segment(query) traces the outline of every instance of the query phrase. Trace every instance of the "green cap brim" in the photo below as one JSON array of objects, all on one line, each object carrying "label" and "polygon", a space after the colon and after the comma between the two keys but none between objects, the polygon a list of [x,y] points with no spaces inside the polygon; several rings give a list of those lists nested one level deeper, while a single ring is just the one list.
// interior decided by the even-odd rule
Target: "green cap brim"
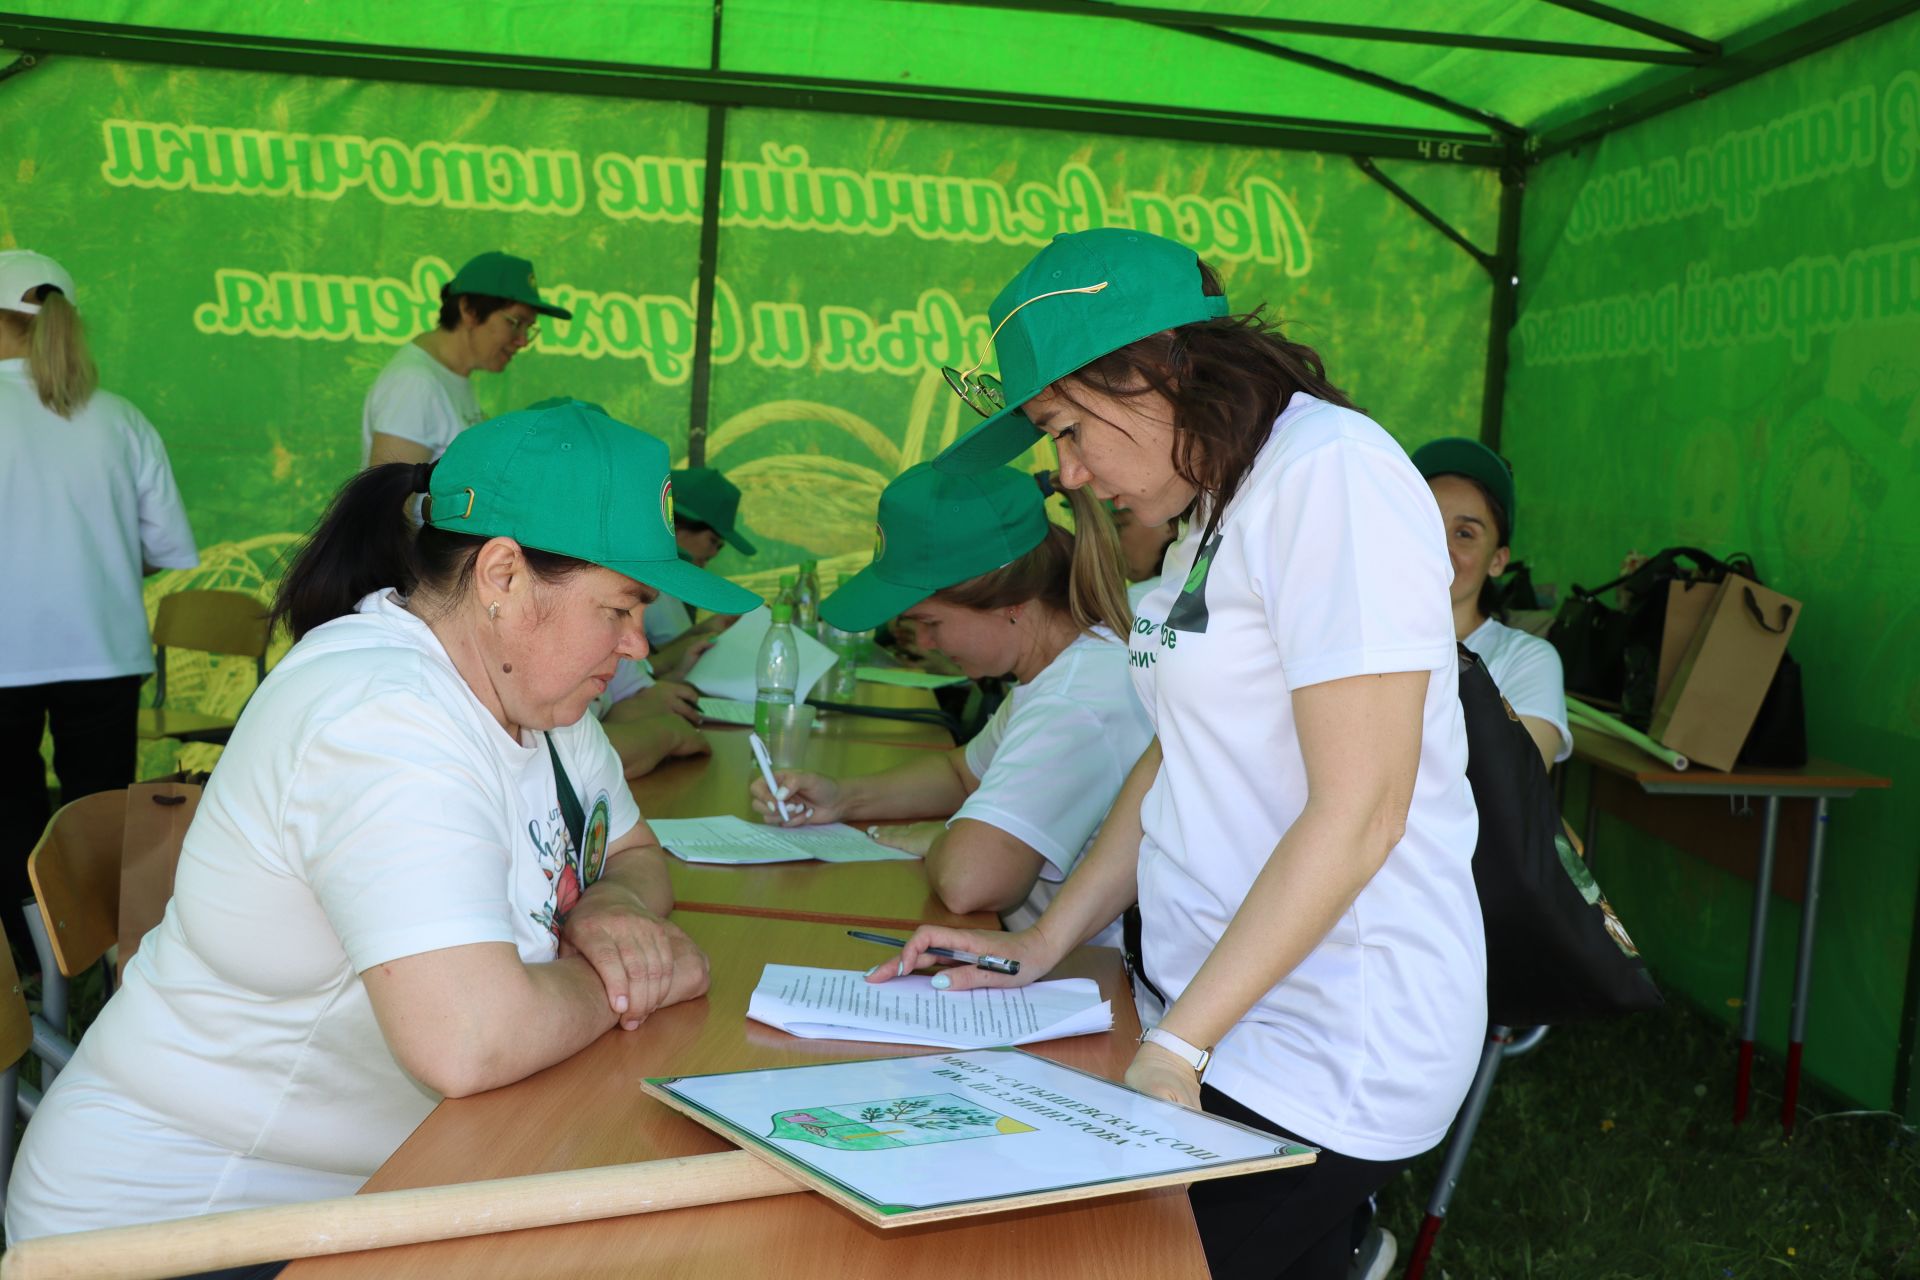
[{"label": "green cap brim", "polygon": [[844,582],[818,606],[819,616],[841,631],[858,632],[873,629],[929,598],[935,590],[891,583],[881,578],[870,565]]},{"label": "green cap brim", "polygon": [[730,547],[742,555],[751,556],[757,554],[757,548],[732,525],[712,519],[682,498],[676,497],[676,513],[706,525]]},{"label": "green cap brim", "polygon": [[671,560],[630,561],[610,560],[598,562],[605,567],[653,587],[697,608],[720,614],[741,614],[759,607],[764,603],[758,595],[719,576],[675,557]]},{"label": "green cap brim", "polygon": [[1014,404],[1000,410],[954,442],[934,460],[935,468],[948,474],[963,475],[980,474],[1010,463],[1035,445],[1045,434],[1022,414],[1020,405]]},{"label": "green cap brim", "polygon": [[536,299],[517,298],[513,300],[522,302],[534,309],[537,313],[564,320],[570,320],[573,314],[570,310],[552,305]]}]

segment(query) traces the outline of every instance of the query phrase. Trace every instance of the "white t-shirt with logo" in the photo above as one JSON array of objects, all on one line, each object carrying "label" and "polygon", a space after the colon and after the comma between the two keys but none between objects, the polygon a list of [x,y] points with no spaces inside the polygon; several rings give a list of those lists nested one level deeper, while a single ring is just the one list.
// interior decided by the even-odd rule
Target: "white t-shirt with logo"
[{"label": "white t-shirt with logo", "polygon": [[428,449],[431,460],[437,460],[460,432],[484,420],[487,416],[477,402],[470,379],[455,373],[414,342],[403,344],[380,372],[366,398],[363,409],[363,465],[369,460],[374,434],[379,433],[411,441]]},{"label": "white t-shirt with logo", "polygon": [[1482,659],[1493,682],[1516,714],[1546,720],[1557,728],[1561,744],[1553,760],[1557,763],[1570,757],[1573,745],[1567,719],[1563,666],[1557,651],[1549,641],[1508,626],[1490,617],[1461,642]]},{"label": "white t-shirt with logo", "polygon": [[303,638],[269,676],[243,712],[184,841],[171,903],[36,1114],[18,1156],[5,1215],[10,1239],[353,1193],[427,1115],[439,1097],[404,1071],[385,1043],[360,974],[372,966],[425,952],[482,942],[510,942],[527,964],[554,960],[561,917],[601,870],[605,850],[640,819],[614,752],[592,716],[551,733],[586,816],[584,860],[566,832],[547,744],[539,733],[511,741],[457,672],[431,631],[384,592]]},{"label": "white t-shirt with logo", "polygon": [[0,360],[0,535],[5,547],[0,576],[0,688],[149,674],[155,667],[142,592],[143,566],[184,569],[198,566],[197,549],[161,438],[137,408],[113,393],[97,390],[71,418],[63,418],[42,405],[25,359]]},{"label": "white t-shirt with logo", "polygon": [[1144,802],[1138,876],[1146,973],[1172,999],[1184,991],[1244,901],[1281,837],[1302,812],[1309,790],[1290,695],[1305,686],[1365,674],[1427,671],[1420,760],[1405,836],[1327,935],[1218,1042],[1205,1081],[1318,1146],[1368,1160],[1402,1159],[1432,1148],[1445,1135],[1474,1073],[1486,1030],[1484,932],[1471,870],[1478,816],[1465,774],[1466,738],[1459,702],[1445,532],[1433,495],[1395,440],[1364,415],[1296,394],[1225,513],[1207,564],[1194,573],[1205,519],[1196,519],[1168,551],[1161,585],[1144,600],[1130,640],[1135,679],[1156,727],[1164,763]]},{"label": "white t-shirt with logo", "polygon": [[[1128,651],[1107,628],[1079,636],[1030,682],[1013,688],[965,751],[966,764],[981,784],[948,822],[966,818],[985,822],[1019,839],[1040,854],[1044,863],[1027,900],[1002,917],[1009,930],[1025,929],[1038,919],[1090,845],[1128,774],[1153,737],[1152,727],[1128,676]],[[1119,926],[1116,920],[1090,941],[1095,945],[1119,946]]]}]

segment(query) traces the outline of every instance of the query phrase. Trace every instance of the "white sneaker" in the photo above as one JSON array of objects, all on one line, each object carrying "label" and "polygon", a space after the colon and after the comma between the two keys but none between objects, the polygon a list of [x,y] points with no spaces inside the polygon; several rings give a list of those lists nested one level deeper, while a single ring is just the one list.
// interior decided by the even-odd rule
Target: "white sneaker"
[{"label": "white sneaker", "polygon": [[1386,1280],[1397,1258],[1397,1240],[1388,1230],[1377,1226],[1368,1230],[1359,1247],[1355,1250],[1348,1274],[1350,1280]]}]

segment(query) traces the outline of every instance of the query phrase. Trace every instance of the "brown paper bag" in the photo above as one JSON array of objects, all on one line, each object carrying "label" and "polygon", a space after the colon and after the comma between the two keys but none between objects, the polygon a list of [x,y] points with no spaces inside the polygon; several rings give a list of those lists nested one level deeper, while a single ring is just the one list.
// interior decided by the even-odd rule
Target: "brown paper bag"
[{"label": "brown paper bag", "polygon": [[176,866],[184,836],[195,812],[202,789],[198,785],[175,782],[136,783],[128,788],[122,851],[118,927],[118,973],[121,977],[145,934],[160,922],[171,895]]},{"label": "brown paper bag", "polygon": [[1720,583],[1696,632],[1655,711],[1650,732],[1655,739],[1698,764],[1724,770],[1734,765],[1784,654],[1800,613],[1801,603],[1735,574]]},{"label": "brown paper bag", "polygon": [[1658,665],[1654,707],[1658,707],[1718,591],[1719,583],[1695,580],[1676,579],[1668,583],[1668,599]]}]

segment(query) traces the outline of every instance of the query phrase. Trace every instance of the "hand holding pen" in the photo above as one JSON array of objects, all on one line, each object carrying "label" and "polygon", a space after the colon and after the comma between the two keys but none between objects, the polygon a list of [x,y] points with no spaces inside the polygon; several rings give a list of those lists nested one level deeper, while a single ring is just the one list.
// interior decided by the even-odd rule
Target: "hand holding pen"
[{"label": "hand holding pen", "polygon": [[901,956],[883,961],[867,972],[866,981],[875,984],[913,973],[925,960],[950,957],[961,961],[955,966],[933,973],[932,984],[936,989],[957,991],[986,987],[1024,986],[1048,974],[1059,958],[1046,953],[1043,940],[1031,930],[1014,933],[957,929],[923,924],[903,941],[896,937],[849,932],[866,940],[901,946]]}]

